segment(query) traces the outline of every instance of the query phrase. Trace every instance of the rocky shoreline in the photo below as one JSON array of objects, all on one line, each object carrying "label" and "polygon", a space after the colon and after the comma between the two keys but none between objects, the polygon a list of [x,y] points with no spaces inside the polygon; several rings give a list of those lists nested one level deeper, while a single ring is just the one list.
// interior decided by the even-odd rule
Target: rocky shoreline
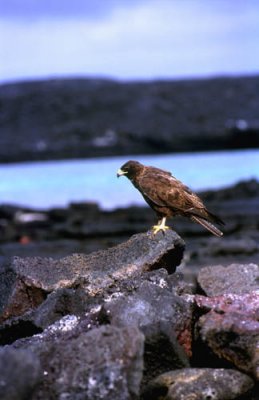
[{"label": "rocky shoreline", "polygon": [[0,85],[0,163],[10,162],[63,159],[133,154],[157,154],[179,152],[259,148],[259,124],[258,115],[259,93],[259,76],[254,76],[242,77],[227,77],[191,80],[138,82],[125,82],[97,79],[59,79],[40,81],[20,82]]},{"label": "rocky shoreline", "polygon": [[[56,258],[68,255],[74,252],[87,254],[94,251],[108,248],[127,240],[131,235],[141,232],[146,232],[157,221],[154,212],[148,207],[133,207],[118,209],[111,211],[104,211],[95,203],[76,203],[64,208],[58,208],[47,210],[35,210],[12,205],[0,205],[0,261],[13,255],[22,256],[44,256]],[[197,224],[181,218],[172,219],[169,223],[186,241],[186,248],[183,262],[193,267],[208,265],[212,263],[227,264],[236,261],[250,263],[259,258],[259,222],[259,183],[255,180],[241,182],[234,186],[216,191],[210,191],[199,193],[209,209],[222,218],[225,222],[223,239],[216,238]]]},{"label": "rocky shoreline", "polygon": [[220,215],[226,223],[224,238],[215,238],[197,225],[181,219],[172,222],[178,233],[171,230],[154,236],[148,230],[154,222],[154,215],[148,208],[136,207],[105,212],[95,204],[74,204],[65,209],[37,210],[22,209],[16,206],[4,205],[0,207],[1,234],[0,325],[0,371],[1,377],[0,400],[65,400],[100,399],[137,400],[228,399],[257,400],[259,391],[259,282],[259,247],[258,243],[259,183],[252,180],[216,192],[212,191],[201,194],[209,208]]}]

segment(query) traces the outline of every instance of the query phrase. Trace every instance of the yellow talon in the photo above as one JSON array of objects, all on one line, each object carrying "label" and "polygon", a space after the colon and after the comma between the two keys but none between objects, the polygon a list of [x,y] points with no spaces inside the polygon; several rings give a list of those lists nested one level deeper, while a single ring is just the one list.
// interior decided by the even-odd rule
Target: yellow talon
[{"label": "yellow talon", "polygon": [[169,228],[169,227],[165,225],[166,221],[166,217],[163,217],[160,223],[157,224],[159,225],[154,225],[152,228],[154,236],[155,235],[160,231],[162,231],[164,234]]}]

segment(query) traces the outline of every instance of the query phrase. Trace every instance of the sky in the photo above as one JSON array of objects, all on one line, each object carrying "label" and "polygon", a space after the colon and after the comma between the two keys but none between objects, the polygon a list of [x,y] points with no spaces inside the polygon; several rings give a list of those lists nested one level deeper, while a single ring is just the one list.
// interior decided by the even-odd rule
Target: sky
[{"label": "sky", "polygon": [[0,0],[0,83],[22,80],[63,77],[104,77],[125,80],[173,79],[227,75],[251,75],[259,73],[259,0],[68,0]]}]

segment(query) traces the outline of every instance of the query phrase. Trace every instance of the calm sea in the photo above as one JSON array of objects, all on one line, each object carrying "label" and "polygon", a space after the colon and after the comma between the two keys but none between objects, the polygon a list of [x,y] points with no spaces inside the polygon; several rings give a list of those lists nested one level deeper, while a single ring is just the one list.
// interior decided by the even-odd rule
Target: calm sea
[{"label": "calm sea", "polygon": [[178,178],[194,190],[199,190],[224,187],[235,183],[239,181],[254,178],[259,179],[259,150],[226,151],[215,152],[189,153],[144,156],[129,156],[80,160],[23,163],[0,165],[0,203],[10,203],[39,208],[47,208],[55,206],[65,206],[72,202],[95,201],[103,208],[108,209],[127,206],[131,204],[145,204],[141,196],[126,178],[116,179],[116,172],[123,163],[130,159],[135,159],[148,165],[153,165],[170,171]]}]

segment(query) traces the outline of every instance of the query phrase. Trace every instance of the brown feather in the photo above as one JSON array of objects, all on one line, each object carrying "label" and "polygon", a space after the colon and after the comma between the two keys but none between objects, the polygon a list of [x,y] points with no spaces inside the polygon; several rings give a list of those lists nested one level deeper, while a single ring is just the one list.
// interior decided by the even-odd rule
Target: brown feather
[{"label": "brown feather", "polygon": [[223,225],[224,223],[221,219],[207,210],[202,200],[189,188],[180,181],[175,178],[171,173],[152,166],[145,166],[136,161],[129,161],[121,167],[120,171],[131,180],[133,184],[140,192],[148,204],[156,213],[160,220],[163,217],[169,218],[178,215],[187,217],[193,221],[200,224],[215,235],[220,237],[224,234],[212,224],[214,223]]},{"label": "brown feather", "polygon": [[200,224],[213,234],[218,237],[222,237],[224,233],[217,228],[210,222],[206,220],[199,217],[193,215],[192,217],[191,215],[191,220]]}]

